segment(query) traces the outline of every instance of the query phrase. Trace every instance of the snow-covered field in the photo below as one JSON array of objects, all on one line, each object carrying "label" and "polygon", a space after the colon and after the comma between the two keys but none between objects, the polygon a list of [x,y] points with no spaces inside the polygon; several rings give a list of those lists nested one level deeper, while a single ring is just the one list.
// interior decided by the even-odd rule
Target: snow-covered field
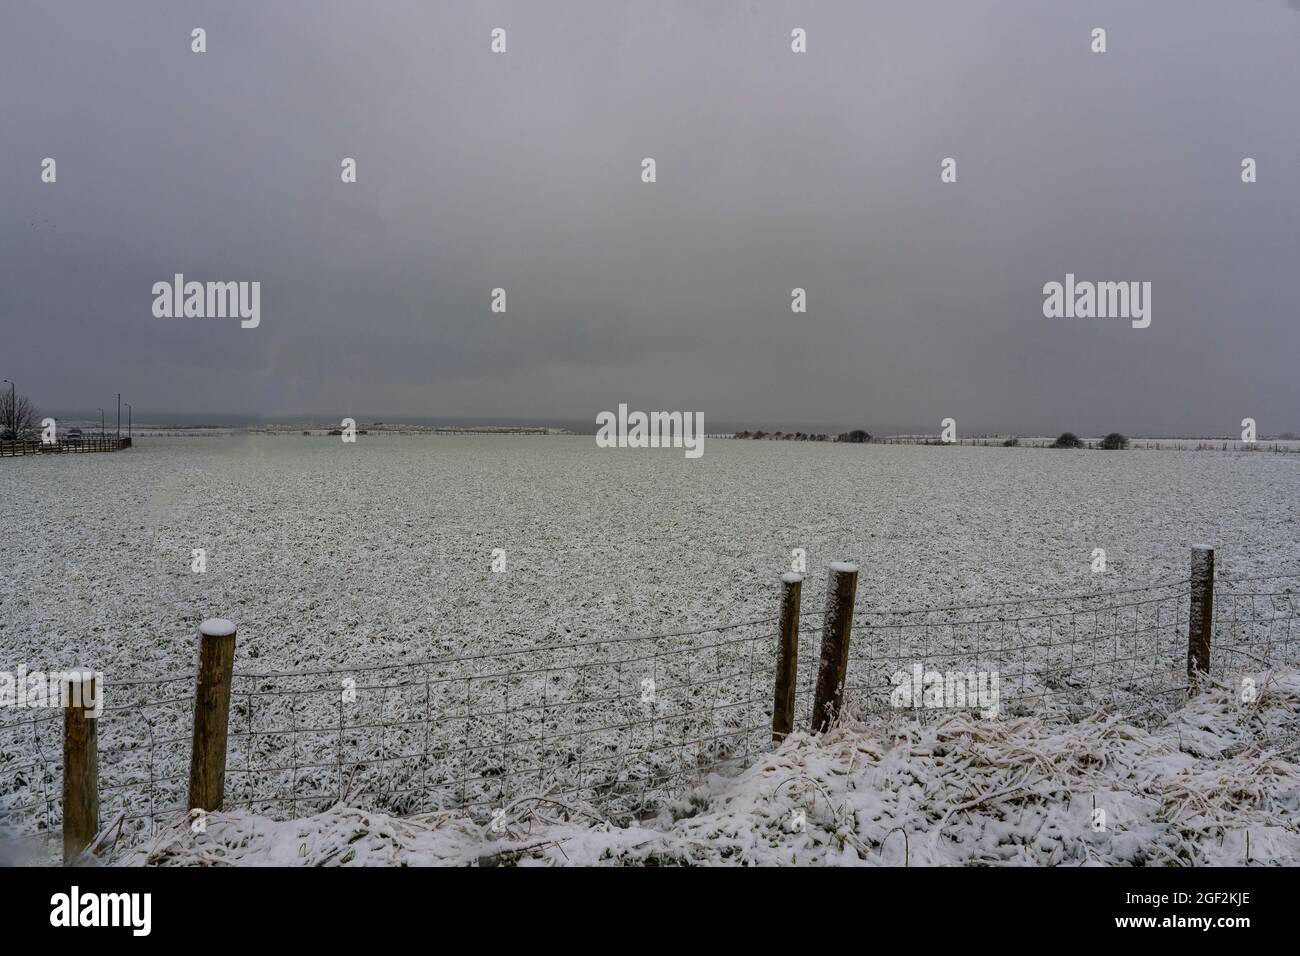
[{"label": "snow-covered field", "polygon": [[[121,809],[157,820],[182,797],[197,626],[207,616],[231,617],[240,626],[236,665],[237,679],[232,721],[230,793],[281,817],[319,810],[343,792],[400,813],[480,799],[482,813],[554,784],[554,770],[592,799],[601,760],[614,785],[646,787],[643,770],[676,776],[687,763],[757,756],[770,693],[771,624],[639,643],[617,639],[769,618],[776,613],[777,581],[797,547],[808,553],[800,707],[806,708],[826,564],[839,558],[859,563],[859,612],[972,604],[1046,595],[1161,586],[1150,605],[1087,618],[1096,605],[1051,605],[1053,625],[999,633],[996,655],[980,618],[925,617],[924,645],[899,642],[888,664],[933,657],[932,635],[966,654],[959,666],[1020,664],[1018,693],[1058,688],[1040,672],[1083,668],[1078,654],[1098,635],[1115,644],[1075,687],[1085,705],[1097,687],[1141,696],[1145,672],[1116,665],[1161,656],[1164,676],[1176,676],[1190,544],[1214,544],[1221,580],[1296,572],[1300,549],[1300,460],[1290,455],[1200,452],[1119,452],[709,441],[700,460],[670,450],[598,449],[591,437],[467,436],[359,438],[240,436],[228,438],[147,438],[125,453],[6,460],[0,470],[4,572],[0,577],[0,667],[35,670],[87,665],[104,672],[110,711],[99,725],[105,818]],[[31,758],[37,744],[58,751],[54,723],[0,742],[0,800],[43,802],[23,825],[57,824],[57,760]],[[867,629],[855,630],[855,658],[884,654]],[[1300,624],[1266,633],[1293,651]],[[345,715],[338,690],[350,678],[359,690]],[[191,572],[193,549],[206,552],[206,572]],[[628,751],[648,755],[640,768],[619,762]],[[1106,551],[1106,573],[1092,572],[1097,548]],[[494,548],[504,550],[505,573],[493,573]],[[130,683],[164,675],[182,678],[171,683]]]},{"label": "snow-covered field", "polygon": [[[1191,543],[1215,544],[1220,576],[1259,573],[1300,556],[1300,461],[1266,454],[1049,452],[1038,450],[710,441],[703,459],[689,461],[669,450],[601,450],[585,437],[484,437],[386,438],[346,445],[336,439],[291,437],[144,440],[127,453],[6,460],[0,472],[4,561],[0,647],[6,658],[63,666],[84,662],[107,672],[153,673],[191,668],[197,623],[209,615],[234,617],[240,628],[239,660],[289,668],[311,664],[351,665],[570,635],[602,636],[714,624],[769,614],[792,548],[807,549],[811,587],[820,588],[827,561],[855,560],[862,569],[858,596],[881,607],[951,604],[1146,584],[1186,574]],[[207,550],[207,573],[191,574],[191,549]],[[493,548],[507,550],[507,574],[490,573]],[[1107,574],[1091,574],[1092,550],[1106,549]]]}]

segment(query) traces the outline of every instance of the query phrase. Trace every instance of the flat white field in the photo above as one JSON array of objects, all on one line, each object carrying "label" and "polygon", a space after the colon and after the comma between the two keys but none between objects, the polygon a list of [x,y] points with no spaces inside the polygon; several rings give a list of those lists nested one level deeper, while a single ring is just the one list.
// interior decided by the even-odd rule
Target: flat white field
[{"label": "flat white field", "polygon": [[[830,444],[710,439],[696,461],[673,449],[599,449],[591,436],[360,436],[355,445],[319,435],[146,438],[127,452],[8,459],[1,463],[0,671],[93,667],[105,675],[107,713],[99,724],[103,807],[157,825],[184,803],[197,628],[205,617],[230,617],[238,626],[227,801],[286,817],[327,807],[345,796],[401,813],[463,805],[485,812],[525,793],[565,792],[602,806],[617,793],[646,794],[725,758],[752,758],[769,740],[778,580],[800,548],[807,558],[798,700],[800,727],[807,721],[827,563],[846,559],[860,565],[849,696],[870,711],[887,702],[889,674],[917,664],[1001,672],[1007,713],[1025,713],[1067,691],[1089,706],[1120,698],[1143,701],[1177,689],[1185,663],[1189,547],[1213,544],[1221,580],[1296,572],[1300,548],[1300,455],[1204,451],[1064,451],[1024,448]],[[58,721],[5,731],[13,713],[0,716],[0,806],[23,826],[58,827]],[[1023,611],[888,617],[890,611],[1151,587],[1101,604],[1053,602]],[[1265,655],[1300,638],[1294,596],[1262,600],[1264,621],[1240,638]],[[194,550],[205,552],[205,572],[193,571]],[[1097,549],[1105,549],[1105,573],[1094,573]]]},{"label": "flat white field", "polygon": [[[858,604],[886,608],[944,605],[1144,585],[1186,574],[1192,543],[1215,545],[1220,576],[1254,575],[1300,558],[1300,457],[1262,453],[1102,451],[854,445],[709,440],[703,458],[686,461],[680,450],[598,449],[591,437],[360,437],[355,445],[324,437],[146,438],[128,452],[7,459],[1,468],[0,652],[5,662],[152,673],[191,669],[197,624],[210,615],[233,618],[239,626],[238,660],[282,668],[358,664],[540,642],[710,626],[774,613],[779,574],[790,569],[792,548],[808,553],[804,608],[814,608],[832,559],[859,563]],[[206,573],[191,572],[192,550],[206,551]],[[506,573],[491,573],[496,548],[505,549]],[[1106,573],[1090,570],[1098,547],[1106,552]]]}]

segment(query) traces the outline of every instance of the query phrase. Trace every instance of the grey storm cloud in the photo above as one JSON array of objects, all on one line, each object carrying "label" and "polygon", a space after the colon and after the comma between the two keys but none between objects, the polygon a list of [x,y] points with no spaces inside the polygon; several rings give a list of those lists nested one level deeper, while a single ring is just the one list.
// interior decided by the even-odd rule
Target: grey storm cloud
[{"label": "grey storm cloud", "polygon": [[[1300,253],[1300,146],[1297,2],[1178,4],[1008,2],[899,4],[540,2],[492,3],[52,3],[9,0],[0,11],[1,370],[43,409],[90,409],[122,390],[156,418],[198,413],[250,416],[409,416],[584,420],[618,406],[699,410],[713,423],[931,429],[952,415],[963,430],[1229,433],[1250,415],[1263,433],[1300,429],[1300,334],[1294,285]],[[232,320],[154,318],[151,287],[178,272],[190,279],[261,281],[261,325],[245,330]],[[1153,322],[1044,318],[1042,286],[1070,273],[1082,279],[1150,281]],[[957,183],[939,183],[939,162],[956,158]],[[792,288],[807,289],[808,313],[790,312]],[[807,30],[808,53],[790,52],[792,28]],[[1092,28],[1107,29],[1108,52],[1090,52]],[[358,182],[340,182],[342,158],[357,159]],[[1257,159],[1259,182],[1242,184],[1240,162]],[[40,182],[42,158],[57,159],[57,183]],[[640,182],[642,157],[656,159],[658,182]],[[507,30],[507,53],[489,51],[492,28]],[[207,53],[190,52],[192,28],[206,29]],[[505,315],[488,309],[495,287],[509,296]]]}]

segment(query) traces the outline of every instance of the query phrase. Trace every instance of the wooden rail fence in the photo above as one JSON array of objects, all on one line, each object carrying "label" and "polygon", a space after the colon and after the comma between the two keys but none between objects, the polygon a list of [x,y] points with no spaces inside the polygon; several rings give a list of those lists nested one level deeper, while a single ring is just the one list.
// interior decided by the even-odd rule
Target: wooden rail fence
[{"label": "wooden rail fence", "polygon": [[103,436],[93,435],[70,441],[66,439],[50,443],[35,441],[0,441],[0,457],[13,457],[57,453],[110,452],[132,447],[131,437]]}]

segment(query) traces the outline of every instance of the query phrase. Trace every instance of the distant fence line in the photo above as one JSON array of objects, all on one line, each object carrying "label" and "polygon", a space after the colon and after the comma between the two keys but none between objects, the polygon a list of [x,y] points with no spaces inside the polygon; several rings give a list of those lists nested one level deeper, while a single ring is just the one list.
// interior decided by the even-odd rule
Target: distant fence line
[{"label": "distant fence line", "polygon": [[[779,432],[745,432],[705,436],[749,441],[804,442],[846,444],[874,444],[897,445],[1054,448],[1056,439],[1049,437],[1025,437],[1006,435],[984,435],[957,437],[949,441],[936,434],[873,436],[862,441],[845,440],[834,434]],[[1126,450],[1185,451],[1209,451],[1266,452],[1284,454],[1300,454],[1300,439],[1279,438],[1252,442],[1228,439],[1160,439],[1128,438]],[[1079,449],[1094,450],[1101,448],[1102,438],[1081,438]]]},{"label": "distant fence line", "polygon": [[[1129,439],[1128,450],[1181,451],[1225,451],[1300,454],[1300,442],[1287,439],[1257,441],[1223,440]],[[131,446],[131,438],[109,437],[91,437],[78,442],[59,441],[51,445],[38,442],[0,440],[0,458],[61,451],[112,451]],[[138,437],[228,437],[232,435],[338,437],[340,430],[322,427],[282,430],[214,428],[164,429],[134,428]],[[520,435],[537,436],[584,437],[571,432],[527,427],[492,429],[427,429],[413,430],[381,428],[358,429],[357,436],[375,437]],[[1003,447],[1010,436],[983,436],[963,437],[947,442],[935,435],[916,436],[873,436],[869,441],[856,444],[925,445],[952,445],[987,447]],[[832,434],[823,439],[797,438],[795,433],[770,433],[759,439],[734,433],[706,433],[703,438],[772,441],[815,441],[840,444]],[[1015,447],[1051,448],[1055,438],[1016,438]],[[1101,439],[1083,439],[1083,448],[1095,449]]]},{"label": "distant fence line", "polygon": [[[801,610],[802,576],[784,575],[777,615],[719,626],[355,667],[256,672],[234,671],[235,628],[210,621],[201,629],[199,674],[109,682],[102,717],[89,721],[74,708],[44,710],[0,727],[0,821],[53,834],[62,826],[68,859],[78,855],[104,827],[138,837],[197,810],[238,807],[291,818],[350,799],[399,814],[456,808],[480,818],[517,800],[539,797],[591,804],[611,816],[631,817],[655,809],[704,772],[742,764],[797,728],[824,730],[843,709],[859,716],[896,711],[890,695],[908,671],[998,673],[1000,713],[1078,716],[1103,705],[1134,716],[1168,709],[1213,676],[1295,662],[1300,653],[1300,573],[1214,582],[1213,550],[1197,548],[1188,577],[1144,587],[913,610],[879,610],[857,591],[858,571],[853,565],[833,564],[822,610]],[[905,712],[925,721],[943,713],[923,708]]]},{"label": "distant fence line", "polygon": [[238,434],[244,434],[246,430],[238,428],[208,428],[199,426],[194,428],[163,428],[134,426],[134,434],[139,437],[227,437]]},{"label": "distant fence line", "polygon": [[[571,433],[540,427],[525,426],[492,428],[414,428],[358,426],[355,431],[356,437],[483,436],[501,435],[552,436],[571,435]],[[312,426],[289,429],[269,429],[249,428],[247,434],[265,437],[341,437],[344,431],[337,426]]]},{"label": "distant fence line", "polygon": [[[1126,450],[1184,451],[1200,451],[1211,450],[1291,454],[1300,453],[1300,441],[1282,439],[1251,442],[1223,439],[1202,439],[1194,440],[1129,438]],[[1013,447],[1052,448],[1056,439],[1050,437],[1024,438],[1016,436],[981,436],[959,437],[948,443],[936,435],[873,437],[869,443],[881,444],[932,445],[947,444],[984,447],[1006,447],[1007,441],[1014,439]],[[1102,438],[1081,439],[1083,449],[1099,448]]]},{"label": "distant fence line", "polygon": [[133,440],[129,437],[93,435],[69,441],[65,438],[55,442],[29,441],[0,441],[0,457],[12,457],[59,453],[109,452],[131,447]]},{"label": "distant fence line", "polygon": [[[1204,438],[1184,441],[1177,438],[1130,438],[1126,450],[1155,451],[1266,451],[1283,455],[1300,454],[1300,442],[1281,438],[1276,441],[1238,441],[1227,438]],[[1026,438],[993,434],[960,438],[947,442],[935,434],[896,434],[896,436],[872,437],[870,444],[879,445],[973,445],[981,447],[1001,447],[1014,437],[1014,447],[1030,447],[1034,449],[1050,449],[1057,438]],[[1101,444],[1101,438],[1080,438],[1083,449],[1097,449]]]}]

